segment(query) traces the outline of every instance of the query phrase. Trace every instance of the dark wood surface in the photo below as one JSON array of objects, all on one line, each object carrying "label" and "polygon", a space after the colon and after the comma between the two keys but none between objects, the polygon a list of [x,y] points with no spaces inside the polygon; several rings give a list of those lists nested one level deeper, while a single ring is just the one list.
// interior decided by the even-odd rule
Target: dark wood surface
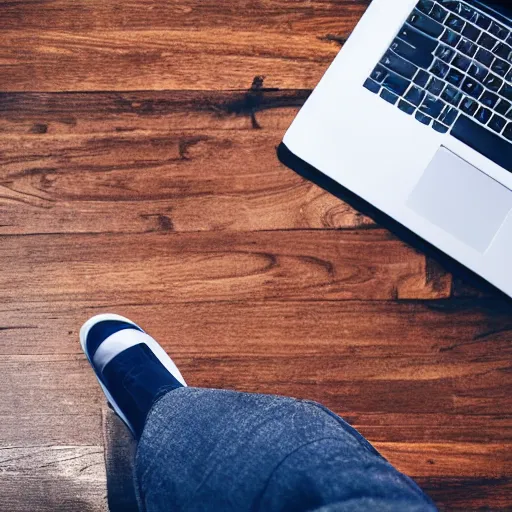
[{"label": "dark wood surface", "polygon": [[180,0],[175,2],[135,1],[0,0],[0,291],[0,509],[4,511],[100,511],[106,507],[101,420],[102,394],[78,346],[78,328],[89,315],[112,310],[138,321],[165,346],[192,385],[286,394],[321,401],[359,428],[393,464],[416,479],[444,510],[511,510],[512,498],[512,307],[501,299],[474,289],[345,204],[278,164],[274,149],[296,113],[364,11],[366,2],[343,0],[250,1]]}]

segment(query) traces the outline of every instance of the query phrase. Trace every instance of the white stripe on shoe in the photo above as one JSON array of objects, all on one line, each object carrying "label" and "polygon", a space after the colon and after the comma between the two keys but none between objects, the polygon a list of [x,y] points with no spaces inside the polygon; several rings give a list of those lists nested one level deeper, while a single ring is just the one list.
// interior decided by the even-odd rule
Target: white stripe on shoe
[{"label": "white stripe on shoe", "polygon": [[123,329],[111,335],[102,342],[94,354],[92,362],[94,368],[97,373],[101,373],[108,363],[121,352],[135,345],[142,343],[146,344],[167,370],[184,386],[186,386],[185,381],[180,372],[175,364],[162,347],[152,337],[145,333],[135,329]]},{"label": "white stripe on shoe", "polygon": [[145,343],[150,336],[136,329],[123,329],[111,335],[100,344],[93,357],[93,363],[97,371],[101,373],[109,362],[119,354],[125,350],[141,343]]}]

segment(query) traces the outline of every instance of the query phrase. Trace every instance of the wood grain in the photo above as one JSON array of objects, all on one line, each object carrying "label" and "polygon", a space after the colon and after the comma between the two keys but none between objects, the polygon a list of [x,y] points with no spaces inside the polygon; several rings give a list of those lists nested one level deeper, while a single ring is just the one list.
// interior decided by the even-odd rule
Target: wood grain
[{"label": "wood grain", "polygon": [[[0,403],[0,416],[32,416],[35,422],[38,414],[50,416],[41,420],[39,427],[43,432],[50,425],[51,416],[61,416],[55,419],[56,426],[63,420],[62,416],[67,416],[64,421],[78,421],[81,415],[94,415],[93,421],[100,422],[100,409],[103,399],[94,376],[84,363],[84,355],[54,355],[50,356],[38,355],[16,356],[1,356],[0,363],[3,374],[2,380],[7,388],[3,394],[4,399]],[[25,428],[11,434],[7,431],[1,442],[11,445],[21,436],[28,435],[23,439],[31,445],[40,443],[39,438],[31,438],[31,428]],[[71,430],[61,435],[67,441],[63,444],[69,444],[77,437],[77,433]],[[98,433],[98,425],[82,439]],[[80,432],[86,425],[74,428]],[[43,436],[50,437],[54,434],[48,433]]]},{"label": "wood grain", "polygon": [[37,512],[55,511],[72,512],[80,511],[89,512],[107,512],[103,449],[101,445],[97,446],[64,446],[6,447],[0,447],[0,509],[5,510],[24,512],[29,510]]},{"label": "wood grain", "polygon": [[62,91],[194,89],[199,90],[239,89],[249,87],[255,75],[264,75],[270,87],[289,88],[312,88],[318,81],[363,12],[367,2],[335,1],[310,2],[306,0],[269,2],[244,0],[236,3],[196,0],[177,3],[160,3],[149,0],[134,2],[113,1],[107,4],[98,0],[76,2],[70,10],[65,0],[54,1],[45,0],[35,3],[31,1],[2,2],[2,19],[0,23],[0,91]]},{"label": "wood grain", "polygon": [[402,471],[414,477],[432,477],[436,478],[457,476],[461,478],[491,478],[495,479],[510,476],[512,469],[512,444],[508,443],[504,444],[500,443],[487,444],[473,443],[459,443],[450,445],[431,443],[420,444],[406,443],[375,443],[376,448],[387,458],[394,460],[394,464]]},{"label": "wood grain", "polygon": [[302,33],[312,31],[315,26],[331,33],[341,28],[348,29],[353,22],[358,20],[365,8],[369,4],[369,0],[326,0],[319,1],[295,0],[292,4],[285,0],[259,1],[241,0],[234,4],[212,0],[182,0],[178,3],[163,3],[152,0],[140,0],[128,2],[113,0],[108,3],[103,3],[98,0],[78,0],[73,4],[75,8],[71,13],[67,0],[1,0],[3,18],[0,21],[0,30],[45,30],[50,29],[69,32],[119,29],[126,30],[155,30],[185,28],[194,31],[206,31],[214,26],[241,30],[252,30],[269,33],[282,31]]},{"label": "wood grain", "polygon": [[[11,306],[2,309],[2,378],[14,384],[0,413],[30,414],[37,407],[41,413],[76,414],[78,410],[89,411],[99,402],[99,389],[80,351],[76,333],[83,320],[99,310],[113,310],[140,322],[157,339],[179,364],[192,386],[226,387],[258,392],[275,392],[321,400],[351,421],[373,440],[404,443],[404,438],[424,443],[436,440],[472,442],[507,442],[512,436],[507,419],[512,410],[512,402],[507,390],[510,385],[510,310],[494,303],[476,303],[472,301],[424,303],[314,301],[217,302],[111,306],[108,302],[34,303],[22,315],[17,307]],[[37,345],[48,355],[31,355]],[[479,432],[477,437],[469,438],[469,428]],[[72,393],[73,400],[66,400],[66,391]],[[39,382],[38,389],[33,389],[33,381]],[[464,414],[469,416],[464,427]],[[21,326],[33,326],[25,331]]]},{"label": "wood grain", "polygon": [[[9,396],[17,403],[3,409],[4,414],[0,415],[0,442],[2,446],[13,447],[33,446],[102,445],[101,421],[95,406],[85,406],[78,414],[74,414],[66,408],[62,408],[58,411],[54,410],[49,413],[43,409],[41,405],[56,398],[53,389],[46,388],[44,392],[38,394],[39,402],[29,401],[27,407],[21,393],[31,394],[33,387],[30,389],[22,388],[19,393]],[[4,359],[0,364],[2,368],[7,371],[10,379],[12,373],[11,366]],[[26,372],[31,363],[26,361],[26,365],[21,365],[21,371]],[[89,380],[90,376],[84,372],[84,381]],[[93,396],[97,396],[96,388],[91,388]],[[69,397],[62,400],[64,404],[69,401]],[[44,362],[44,357],[36,360]],[[40,371],[35,377],[42,376]]]},{"label": "wood grain", "polygon": [[448,478],[418,477],[414,480],[430,495],[435,497],[442,510],[457,511],[487,510],[496,511],[500,510],[509,511],[511,502],[510,497],[512,494],[512,478],[507,477],[473,479],[456,477]]},{"label": "wood grain", "polygon": [[278,145],[288,125],[307,95],[302,91],[257,91],[223,93],[133,93],[0,95],[0,233],[123,232],[145,232],[165,229],[174,231],[302,229],[352,228],[374,225],[371,221],[329,194],[302,179],[279,163],[272,148]]},{"label": "wood grain", "polygon": [[276,236],[275,232],[225,233],[148,233],[144,235],[65,235],[54,237],[50,235],[5,237],[0,249],[3,271],[0,275],[1,302],[11,301],[28,302],[40,300],[42,289],[46,300],[107,300],[113,303],[142,302],[187,302],[220,300],[291,299],[348,299],[437,298],[449,296],[451,279],[445,275],[436,280],[427,280],[426,259],[383,230],[330,232],[321,231],[283,231]]}]

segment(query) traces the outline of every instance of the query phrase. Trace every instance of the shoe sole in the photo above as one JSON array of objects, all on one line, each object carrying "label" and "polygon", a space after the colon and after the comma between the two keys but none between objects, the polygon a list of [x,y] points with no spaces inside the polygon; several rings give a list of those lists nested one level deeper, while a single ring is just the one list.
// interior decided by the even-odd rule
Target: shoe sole
[{"label": "shoe sole", "polygon": [[[134,322],[120,315],[106,313],[108,314],[100,314],[93,317],[86,321],[82,326],[79,333],[81,347],[94,372],[99,384],[106,397],[108,402],[130,431],[135,436],[134,430],[130,423],[120,408],[115,401],[107,388],[103,383],[97,373],[86,347],[86,342],[88,334],[91,328],[99,322],[111,320],[120,321],[128,323],[139,329],[145,333],[145,331]],[[145,338],[143,342],[145,343],[168,371],[181,383],[186,387],[187,385],[176,365],[161,346],[153,339]]]}]

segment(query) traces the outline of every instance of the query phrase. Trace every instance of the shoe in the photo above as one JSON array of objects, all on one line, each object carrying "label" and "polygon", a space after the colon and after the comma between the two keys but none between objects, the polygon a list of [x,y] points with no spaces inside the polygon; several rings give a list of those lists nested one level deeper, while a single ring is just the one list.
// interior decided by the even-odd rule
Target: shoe
[{"label": "shoe", "polygon": [[148,413],[156,399],[167,391],[186,386],[185,381],[175,364],[160,345],[139,326],[127,318],[114,314],[102,314],[93,317],[86,321],[80,330],[80,344],[110,405],[136,438],[140,437]]}]

